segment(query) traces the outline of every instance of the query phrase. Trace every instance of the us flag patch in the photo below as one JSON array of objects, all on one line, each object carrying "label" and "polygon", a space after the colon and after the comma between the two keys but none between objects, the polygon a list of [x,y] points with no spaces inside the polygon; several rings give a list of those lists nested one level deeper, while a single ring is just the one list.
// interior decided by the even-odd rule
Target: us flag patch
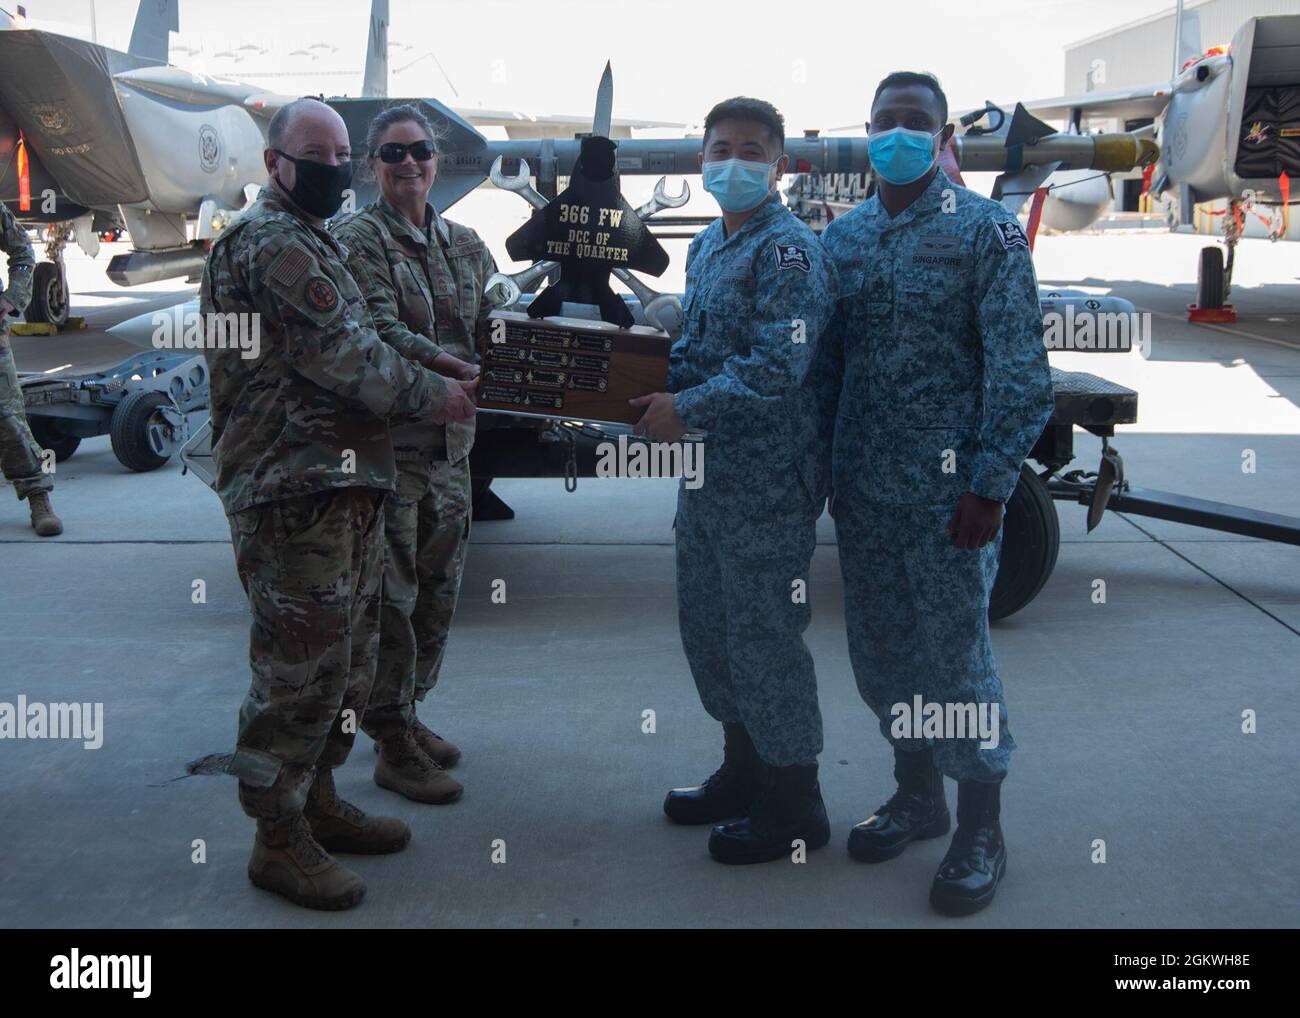
[{"label": "us flag patch", "polygon": [[805,249],[797,245],[776,243],[774,246],[779,269],[786,269],[797,268],[810,273],[811,265],[809,255]]},{"label": "us flag patch", "polygon": [[1028,250],[1029,246],[1027,237],[1023,230],[1018,223],[1010,222],[994,223],[995,227],[1005,248],[1009,250],[1015,246],[1021,246]]},{"label": "us flag patch", "polygon": [[272,263],[269,267],[269,274],[273,280],[285,286],[292,286],[298,282],[312,262],[310,254],[303,248],[295,243],[286,248]]}]

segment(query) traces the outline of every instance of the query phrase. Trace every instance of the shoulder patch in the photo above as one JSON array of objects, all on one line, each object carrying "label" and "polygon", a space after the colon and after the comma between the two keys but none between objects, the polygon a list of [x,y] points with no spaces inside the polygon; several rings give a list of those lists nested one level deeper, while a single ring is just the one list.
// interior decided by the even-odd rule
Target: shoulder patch
[{"label": "shoulder patch", "polygon": [[1027,237],[1020,225],[1015,222],[995,222],[994,225],[1005,249],[1010,250],[1017,245],[1029,250],[1029,245]]},{"label": "shoulder patch", "polygon": [[338,305],[338,295],[332,283],[323,276],[314,276],[307,281],[305,292],[308,302],[315,308],[323,312],[330,312]]},{"label": "shoulder patch", "polygon": [[774,244],[777,266],[780,270],[797,268],[807,273],[811,271],[811,262],[807,251],[804,247],[793,244],[782,244],[778,242]]},{"label": "shoulder patch", "polygon": [[268,276],[275,282],[286,287],[292,286],[300,280],[312,262],[312,257],[308,251],[300,245],[295,243],[288,246],[277,256],[268,269]]}]

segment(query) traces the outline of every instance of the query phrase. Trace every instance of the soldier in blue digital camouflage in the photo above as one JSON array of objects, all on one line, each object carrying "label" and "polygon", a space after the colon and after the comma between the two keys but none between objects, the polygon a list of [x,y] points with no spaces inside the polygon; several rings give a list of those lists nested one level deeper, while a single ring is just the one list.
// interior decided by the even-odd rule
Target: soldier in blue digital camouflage
[{"label": "soldier in blue digital camouflage", "polygon": [[[875,95],[868,129],[870,158],[879,189],[861,205],[830,223],[820,239],[839,271],[837,315],[821,349],[816,374],[826,405],[837,405],[833,441],[832,505],[845,590],[845,614],[851,660],[859,690],[893,745],[898,789],[889,800],[850,832],[849,852],[870,863],[895,857],[913,840],[942,836],[951,827],[942,776],[958,781],[957,829],[932,885],[931,902],[946,914],[968,914],[991,902],[1005,868],[1006,852],[999,823],[1000,787],[1014,743],[1007,728],[1002,688],[990,648],[987,610],[999,556],[1001,519],[1023,463],[1054,408],[1035,275],[1026,236],[1012,214],[1002,206],[953,183],[937,165],[938,152],[951,136],[946,98],[933,76],[902,71],[883,79]],[[896,724],[895,704],[989,704],[998,719],[996,747],[977,736],[922,738]]]},{"label": "soldier in blue digital camouflage", "polygon": [[656,441],[677,442],[687,430],[706,433],[702,487],[679,489],[676,535],[679,618],[683,646],[704,707],[724,728],[724,762],[702,785],[670,791],[663,807],[671,820],[685,824],[714,824],[708,850],[719,862],[752,863],[788,856],[797,838],[810,849],[825,846],[830,832],[816,772],[823,734],[813,661],[802,635],[810,620],[807,585],[817,522],[825,501],[827,469],[815,420],[815,403],[807,378],[818,341],[834,309],[834,273],[814,234],[783,205],[775,189],[786,166],[783,119],[773,106],[757,99],[737,98],[718,104],[706,117],[701,164],[703,183],[721,206],[722,216],[694,238],[688,251],[683,334],[672,349],[667,392],[633,400],[647,409],[636,429]]},{"label": "soldier in blue digital camouflage", "polygon": [[396,472],[389,419],[466,420],[475,410],[466,389],[409,361],[378,337],[363,296],[346,267],[347,252],[325,228],[325,220],[338,211],[351,176],[349,137],[341,117],[321,102],[304,99],[285,106],[270,123],[265,160],[271,183],[214,244],[205,268],[200,301],[204,315],[246,315],[262,334],[256,358],[214,342],[204,349],[210,372],[215,486],[229,518],[236,563],[253,615],[250,643],[251,685],[240,711],[235,755],[229,769],[239,779],[240,804],[258,823],[248,874],[253,884],[311,908],[340,909],[358,904],[365,892],[364,880],[329,856],[329,851],[371,854],[398,851],[409,842],[410,829],[399,819],[369,816],[338,797],[331,772],[346,760],[371,691],[377,653],[385,496],[394,491]]},{"label": "soldier in blue digital camouflage", "polygon": [[25,309],[31,297],[35,260],[32,246],[26,232],[4,204],[0,202],[0,250],[7,254],[8,287],[0,287],[0,466],[5,477],[13,483],[17,497],[28,501],[33,528],[40,537],[56,536],[62,533],[62,523],[54,513],[50,500],[53,484],[51,476],[42,469],[42,448],[34,438],[26,417],[24,401],[8,336],[8,320]]}]

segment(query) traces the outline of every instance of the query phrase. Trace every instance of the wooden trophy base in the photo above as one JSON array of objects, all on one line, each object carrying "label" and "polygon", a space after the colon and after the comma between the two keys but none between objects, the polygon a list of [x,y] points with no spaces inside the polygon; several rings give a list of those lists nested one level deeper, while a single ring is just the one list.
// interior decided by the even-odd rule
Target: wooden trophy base
[{"label": "wooden trophy base", "polygon": [[480,352],[481,375],[477,401],[480,409],[524,415],[603,423],[635,424],[645,410],[629,406],[629,399],[665,390],[671,338],[647,325],[623,329],[609,323],[573,318],[529,318],[524,312],[492,311]]}]

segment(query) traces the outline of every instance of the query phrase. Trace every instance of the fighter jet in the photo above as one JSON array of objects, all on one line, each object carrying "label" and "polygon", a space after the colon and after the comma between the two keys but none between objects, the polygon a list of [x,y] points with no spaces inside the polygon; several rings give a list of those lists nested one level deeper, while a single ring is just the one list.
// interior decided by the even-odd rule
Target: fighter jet
[{"label": "fighter jet", "polygon": [[[208,243],[266,181],[263,157],[266,130],[275,112],[295,98],[223,77],[193,73],[168,63],[169,33],[179,30],[178,0],[151,0],[140,4],[128,53],[46,29],[0,9],[0,196],[27,226],[59,226],[48,235],[47,260],[38,267],[29,318],[62,324],[69,313],[62,247],[72,237],[92,257],[98,249],[97,230],[125,226],[133,249],[109,262],[108,277],[123,287],[173,277],[195,278],[202,266]],[[366,123],[388,101],[388,0],[372,0],[362,97],[330,99],[345,115],[360,159]],[[590,130],[589,119],[498,110],[466,110],[465,117],[435,102],[434,113],[482,141],[473,124],[502,130],[509,139]],[[621,120],[610,124],[613,136],[629,136],[633,128],[681,126],[659,121]],[[434,197],[441,210],[466,192],[446,185]],[[370,196],[360,189],[355,201],[362,203]],[[484,170],[473,186],[488,179]]]},{"label": "fighter jet", "polygon": [[[1165,195],[1174,214],[1171,220],[1190,224],[1193,204],[1222,199],[1229,201],[1229,214],[1223,216],[1227,263],[1219,246],[1201,249],[1198,307],[1211,311],[1225,307],[1236,244],[1240,237],[1240,217],[1249,205],[1274,209],[1272,237],[1279,240],[1287,206],[1291,204],[1291,181],[1300,174],[1300,15],[1253,17],[1242,24],[1229,44],[1200,51],[1195,11],[1175,18],[1180,67],[1170,80],[1145,86],[1027,103],[1026,107],[1039,117],[1067,119],[1073,130],[1081,130],[1088,121],[1152,117],[1163,157],[1148,177],[1151,192]],[[1098,215],[1109,201],[1109,193],[1096,208]]]},{"label": "fighter jet", "polygon": [[[1016,213],[1030,203],[1030,233],[1040,225],[1068,231],[1086,228],[1104,213],[1113,199],[1110,175],[1059,158],[1063,136],[1108,148],[1107,136],[1083,133],[1089,123],[1151,119],[1153,124],[1132,134],[1156,139],[1162,156],[1157,164],[1139,160],[1146,191],[1163,197],[1173,227],[1191,222],[1193,204],[1228,199],[1230,213],[1222,217],[1227,258],[1216,245],[1201,250],[1197,306],[1192,319],[1232,320],[1231,308],[1225,306],[1242,215],[1251,207],[1272,209],[1272,239],[1281,239],[1293,179],[1300,174],[1300,14],[1249,18],[1228,44],[1201,49],[1197,11],[1182,12],[1180,2],[1175,18],[1175,72],[1168,80],[1136,87],[1024,102],[1011,113],[990,101],[982,109],[954,112],[952,121],[968,132],[955,138],[953,158],[964,170],[987,169],[962,157],[972,137],[1001,137],[1021,158],[1008,161],[1019,168],[999,176],[992,195]],[[825,197],[851,205],[857,195],[825,194],[827,185],[804,182],[806,204],[815,210]],[[1038,118],[1067,122],[1062,134]]]},{"label": "fighter jet", "polygon": [[0,7],[0,197],[24,226],[47,228],[46,257],[36,268],[29,320],[62,324],[70,312],[61,252],[71,238],[92,258],[98,251],[100,232],[120,232],[123,226],[116,206],[136,200],[139,190],[129,169],[101,139],[121,124],[103,93],[78,89],[88,70],[93,78],[107,71],[166,63],[168,32],[176,28],[175,0],[140,4],[126,54],[55,32],[53,26],[29,20],[18,7],[13,14]]}]

